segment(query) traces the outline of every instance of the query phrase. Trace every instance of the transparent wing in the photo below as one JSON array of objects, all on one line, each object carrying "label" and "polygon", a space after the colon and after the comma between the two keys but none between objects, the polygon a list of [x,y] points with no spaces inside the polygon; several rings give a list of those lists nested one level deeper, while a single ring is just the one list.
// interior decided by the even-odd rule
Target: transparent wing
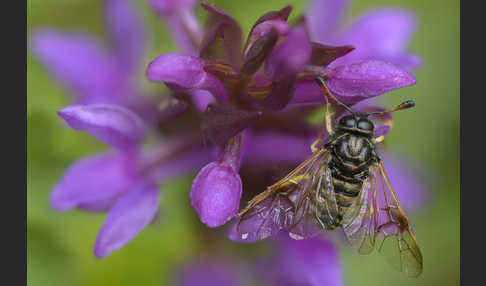
[{"label": "transparent wing", "polygon": [[343,229],[350,243],[355,250],[362,254],[368,254],[374,249],[375,237],[375,231],[376,221],[374,217],[376,206],[374,197],[376,193],[376,185],[373,179],[370,178],[364,182],[359,198],[348,208],[348,210],[343,217]]},{"label": "transparent wing", "polygon": [[307,221],[306,216],[310,210],[309,197],[322,181],[321,177],[324,175],[330,157],[328,152],[324,149],[319,149],[285,177],[269,187],[263,192],[259,194],[249,201],[248,206],[237,215],[241,217],[237,227],[237,232],[244,238],[249,236],[257,240],[264,239],[275,234],[282,229],[289,229],[293,238],[303,238],[312,236],[318,233],[318,229],[311,223]]},{"label": "transparent wing", "polygon": [[382,254],[393,267],[411,277],[416,277],[421,274],[423,266],[423,259],[412,228],[403,210],[393,189],[381,161],[370,168],[370,176],[368,180],[367,189],[362,191],[361,202],[356,204],[356,209],[359,204],[359,214],[343,228],[352,246],[363,254],[369,253],[375,248]]}]

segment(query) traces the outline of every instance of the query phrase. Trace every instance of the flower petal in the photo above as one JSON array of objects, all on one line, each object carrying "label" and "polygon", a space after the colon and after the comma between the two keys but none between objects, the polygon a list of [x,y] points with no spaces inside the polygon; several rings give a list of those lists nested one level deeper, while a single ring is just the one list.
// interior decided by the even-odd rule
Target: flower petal
[{"label": "flower petal", "polygon": [[[272,27],[278,29],[276,30],[280,30],[276,27],[280,24],[276,21],[281,21],[285,22],[290,14],[292,10],[292,8],[290,5],[286,6],[280,10],[276,11],[271,11],[266,13],[257,20],[253,26],[250,31],[249,36],[256,32],[255,31],[255,29],[261,29],[261,24],[265,23],[266,22],[270,22]],[[265,31],[269,32],[271,30],[269,29],[265,29],[255,33],[261,36],[265,33]],[[287,30],[287,28],[284,29]]]},{"label": "flower petal", "polygon": [[256,39],[252,42],[244,56],[243,66],[241,70],[241,74],[246,76],[250,76],[256,72],[261,66],[264,62],[267,57],[271,52],[276,44],[278,39],[278,34],[277,30],[273,29],[261,37]]},{"label": "flower petal", "polygon": [[212,162],[205,166],[198,174],[194,180],[191,187],[190,198],[191,204],[200,217],[201,221],[209,227],[217,227],[223,225],[236,215],[238,211],[242,190],[242,184],[240,176],[229,166],[220,164],[216,162]]},{"label": "flower petal", "polygon": [[108,214],[95,242],[94,253],[97,258],[102,258],[108,256],[114,251],[119,249],[131,240],[146,226],[152,221],[158,210],[159,204],[159,193],[157,185],[151,182],[143,182],[125,194],[113,205]]},{"label": "flower petal", "polygon": [[241,285],[235,268],[231,265],[230,261],[217,260],[212,256],[191,262],[190,264],[184,265],[178,275],[178,281],[177,285],[182,286],[236,286]]},{"label": "flower petal", "polygon": [[390,130],[390,126],[386,125],[382,125],[375,127],[375,128],[373,137],[375,138],[386,135]]},{"label": "flower petal", "polygon": [[149,5],[159,14],[164,17],[169,27],[173,37],[179,48],[184,54],[193,55],[193,56],[197,55],[197,50],[200,45],[202,38],[202,32],[198,21],[194,14],[194,7],[197,1],[193,0],[149,0]]},{"label": "flower petal", "polygon": [[110,198],[102,200],[96,201],[79,203],[77,207],[85,211],[92,212],[107,212],[114,204],[117,200],[119,196],[115,196]]},{"label": "flower petal", "polygon": [[354,47],[349,45],[343,46],[330,46],[321,44],[316,42],[312,42],[312,53],[310,59],[310,64],[315,65],[322,66],[326,66],[335,60],[349,53],[355,49]]},{"label": "flower petal", "polygon": [[[173,155],[175,153],[171,147],[163,143],[159,150],[147,150],[145,155],[146,159],[145,164],[151,167],[147,175],[155,181],[163,181],[175,177],[184,175],[191,172],[194,172],[200,169],[214,158],[216,154],[215,148],[205,148],[199,147],[185,149],[185,151],[179,154]],[[165,160],[160,161],[160,158],[164,158],[165,154],[170,157]],[[181,144],[185,143],[177,140]],[[166,150],[161,150],[163,148]]]},{"label": "flower petal", "polygon": [[330,69],[326,74],[326,82],[330,90],[346,103],[352,105],[364,99],[374,97],[395,89],[412,85],[416,83],[414,76],[409,72],[402,68],[390,63],[381,61],[364,61],[340,66]]},{"label": "flower petal", "polygon": [[312,142],[312,138],[292,135],[284,133],[280,133],[267,131],[263,133],[252,133],[251,136],[246,136],[244,159],[245,164],[259,165],[290,164],[300,163],[306,158],[311,155],[311,151],[310,146]]},{"label": "flower petal", "polygon": [[[324,95],[320,87],[316,84],[315,80],[302,80],[297,83],[295,89],[294,95],[288,105],[309,104],[324,104],[325,100]],[[341,99],[337,94],[337,96]]]},{"label": "flower petal", "polygon": [[239,25],[232,16],[222,9],[204,2],[202,2],[201,5],[208,13],[207,25],[211,31],[211,27],[224,25],[222,27],[222,38],[224,41],[225,46],[227,50],[227,58],[234,68],[238,68],[241,64],[241,60],[242,31]]},{"label": "flower petal", "polygon": [[196,2],[196,0],[149,0],[149,4],[153,10],[154,9],[157,12],[163,14],[161,15],[167,16],[176,13],[178,10],[193,9]]},{"label": "flower petal", "polygon": [[[336,36],[339,30],[339,27],[344,17],[349,4],[349,0],[312,0],[310,3],[305,16],[308,30],[309,30],[310,38],[314,41],[327,44],[333,44],[333,40]],[[350,42],[345,44],[351,44]]]},{"label": "flower petal", "polygon": [[87,105],[88,106],[77,105],[69,106],[57,112],[73,129],[86,131],[103,142],[121,149],[130,149],[138,147],[142,140],[145,132],[144,123],[136,114],[121,106],[105,104]]},{"label": "flower petal", "polygon": [[146,34],[140,16],[131,2],[124,0],[109,0],[105,2],[105,11],[108,30],[113,50],[117,57],[118,61],[126,71],[133,71],[142,60],[146,49]]},{"label": "flower petal", "polygon": [[302,27],[294,28],[288,35],[272,52],[269,56],[265,64],[265,74],[274,80],[280,80],[297,73],[309,60],[311,53],[311,45],[305,31]]},{"label": "flower petal", "polygon": [[64,211],[76,207],[85,207],[89,210],[103,210],[110,202],[129,188],[136,178],[135,174],[130,168],[130,159],[119,154],[108,153],[82,159],[72,164],[66,172],[61,180],[51,193],[50,200],[51,207],[59,211]]},{"label": "flower petal", "polygon": [[278,11],[271,11],[266,13],[257,20],[251,29],[248,35],[243,54],[246,59],[252,58],[249,54],[252,47],[255,42],[269,33],[273,31],[275,32],[277,36],[282,36],[287,35],[291,28],[289,24],[288,25],[286,21],[292,9],[292,6],[287,6]]},{"label": "flower petal", "polygon": [[414,13],[406,9],[390,8],[381,8],[365,13],[357,20],[353,24],[339,39],[339,43],[350,44],[359,48],[354,51],[335,64],[341,64],[354,62],[360,60],[375,59],[389,61],[396,64],[406,64],[406,67],[415,68],[420,62],[415,58],[407,57],[407,48],[416,27],[416,19]]},{"label": "flower petal", "polygon": [[286,77],[272,83],[272,88],[267,96],[260,105],[263,109],[273,111],[277,111],[282,109],[286,107],[293,97],[296,86],[297,78],[295,75],[290,75]]},{"label": "flower petal", "polygon": [[204,137],[210,139],[215,144],[221,146],[225,144],[229,139],[256,122],[262,114],[262,112],[254,111],[249,111],[224,107],[216,105],[209,105],[202,116],[201,128]]},{"label": "flower petal", "polygon": [[103,48],[100,42],[89,35],[80,33],[76,34],[63,33],[52,30],[42,29],[34,32],[31,38],[31,47],[35,55],[60,82],[73,91],[79,96],[88,97],[92,96],[97,97],[109,97],[113,95],[112,90],[117,84],[118,79],[114,71],[114,66],[110,57]]},{"label": "flower petal", "polygon": [[331,241],[316,238],[301,240],[296,240],[288,238],[288,236],[280,235],[278,241],[278,249],[274,259],[270,262],[276,264],[271,268],[273,271],[272,276],[277,285],[303,285],[318,286],[322,285],[337,286],[343,285],[341,274],[341,269],[339,260],[337,250]]},{"label": "flower petal", "polygon": [[227,91],[219,80],[214,76],[204,71],[204,64],[202,60],[196,57],[184,55],[167,53],[159,56],[149,64],[146,73],[149,80],[157,82],[164,82],[167,86],[175,91],[188,92],[200,89],[209,91],[216,99],[222,102],[227,101]]}]

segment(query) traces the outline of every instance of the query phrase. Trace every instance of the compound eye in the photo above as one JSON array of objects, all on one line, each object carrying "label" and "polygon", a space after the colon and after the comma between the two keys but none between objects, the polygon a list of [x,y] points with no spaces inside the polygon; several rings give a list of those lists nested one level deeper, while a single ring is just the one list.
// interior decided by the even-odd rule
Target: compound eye
[{"label": "compound eye", "polygon": [[339,123],[342,126],[351,128],[355,127],[356,121],[354,117],[355,116],[346,116],[342,118],[341,119]]},{"label": "compound eye", "polygon": [[372,131],[374,128],[374,126],[372,122],[367,119],[363,119],[358,121],[357,127],[360,129],[368,131]]}]

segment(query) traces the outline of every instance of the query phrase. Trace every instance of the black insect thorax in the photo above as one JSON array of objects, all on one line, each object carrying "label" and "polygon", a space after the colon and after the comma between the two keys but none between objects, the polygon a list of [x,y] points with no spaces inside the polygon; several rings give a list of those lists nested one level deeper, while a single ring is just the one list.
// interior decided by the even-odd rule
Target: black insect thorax
[{"label": "black insect thorax", "polygon": [[[324,146],[331,154],[331,158],[328,164],[331,173],[333,190],[338,208],[337,213],[331,214],[334,218],[331,224],[331,220],[322,218],[321,221],[327,220],[328,224],[325,228],[335,228],[341,226],[341,219],[348,208],[355,202],[359,195],[365,181],[369,176],[369,167],[380,160],[376,152],[374,144],[372,140],[372,136],[368,134],[361,134],[358,132],[352,132],[338,128],[331,138],[330,137]],[[328,214],[321,213],[322,216],[328,216]]]}]

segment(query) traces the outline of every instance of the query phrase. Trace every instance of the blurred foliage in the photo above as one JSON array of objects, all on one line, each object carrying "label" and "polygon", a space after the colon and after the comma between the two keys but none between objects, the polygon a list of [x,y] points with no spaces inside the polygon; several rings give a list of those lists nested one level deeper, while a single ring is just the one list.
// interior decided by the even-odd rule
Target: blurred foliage
[{"label": "blurred foliage", "polygon": [[[174,180],[163,185],[160,220],[147,229],[120,251],[103,260],[94,259],[92,251],[97,232],[103,223],[104,214],[91,214],[73,210],[65,213],[57,213],[48,207],[48,194],[70,163],[83,156],[108,149],[85,133],[66,128],[55,113],[69,103],[69,95],[34,59],[29,51],[27,55],[28,64],[27,133],[27,171],[28,213],[27,217],[28,285],[170,285],[179,264],[201,254],[214,251],[214,244],[223,245],[234,253],[255,253],[263,248],[235,244],[226,240],[219,230],[206,230],[190,207],[188,194],[191,176]],[[430,199],[420,211],[410,214],[424,257],[424,273],[419,279],[408,279],[388,266],[380,255],[358,256],[344,243],[340,243],[343,274],[346,285],[459,285],[459,143],[459,0],[369,0],[354,2],[348,15],[350,19],[367,9],[382,5],[406,7],[416,11],[420,25],[409,49],[423,58],[424,66],[414,73],[418,81],[415,86],[392,92],[385,96],[388,105],[393,106],[407,99],[414,99],[417,104],[416,109],[396,114],[394,128],[388,137],[387,147],[422,166],[430,179]],[[100,1],[90,0],[28,0],[28,36],[34,28],[49,27],[70,30],[85,30],[104,38],[104,31]],[[246,34],[258,16],[269,10],[279,9],[289,2],[279,0],[257,1],[219,1],[208,1],[226,9],[240,22]],[[145,1],[136,1],[148,26],[152,45],[146,62],[161,53],[175,51],[175,47],[165,26],[148,7]],[[294,8],[290,21],[305,10],[306,1],[291,1]],[[149,88],[162,88],[146,81],[141,71],[140,79]],[[203,9],[198,8],[197,14],[204,19]]]}]

